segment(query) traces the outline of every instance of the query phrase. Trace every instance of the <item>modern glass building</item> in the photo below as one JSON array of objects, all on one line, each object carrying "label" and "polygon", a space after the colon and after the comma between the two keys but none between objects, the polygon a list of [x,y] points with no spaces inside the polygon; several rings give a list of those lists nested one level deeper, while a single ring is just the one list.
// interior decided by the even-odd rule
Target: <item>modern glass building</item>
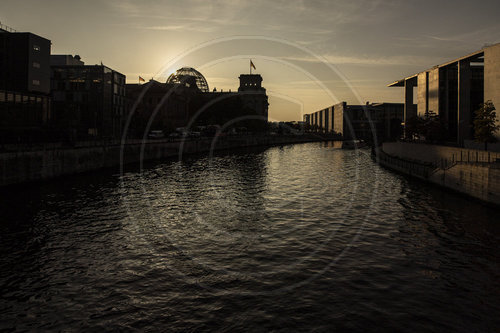
[{"label": "modern glass building", "polygon": [[[475,115],[475,111],[479,109],[482,103],[491,100],[498,110],[500,103],[500,48],[500,44],[487,46],[482,49],[472,53],[407,77],[403,78],[388,85],[390,87],[404,87],[404,123],[415,117],[431,113],[438,115],[447,125],[447,140],[462,146],[465,141],[473,140],[474,134],[473,122]],[[497,132],[496,136],[500,138],[500,132]]]},{"label": "modern glass building", "polygon": [[119,139],[121,136],[125,113],[125,75],[103,65],[77,65],[58,64],[51,66],[52,108],[52,125],[66,133],[71,139],[110,138]]}]

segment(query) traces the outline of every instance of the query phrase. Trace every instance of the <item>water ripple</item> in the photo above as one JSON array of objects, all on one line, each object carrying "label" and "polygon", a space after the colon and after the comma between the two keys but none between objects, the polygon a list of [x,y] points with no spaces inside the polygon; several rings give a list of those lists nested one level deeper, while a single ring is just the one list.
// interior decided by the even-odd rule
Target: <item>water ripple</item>
[{"label": "water ripple", "polygon": [[153,164],[140,171],[129,170],[123,175],[102,172],[0,192],[0,256],[0,330],[157,330],[180,331],[217,330],[338,331],[496,331],[500,324],[495,313],[500,313],[499,269],[500,213],[462,197],[420,184],[380,168],[371,161],[367,153],[335,149],[328,145],[314,143],[226,154]]}]

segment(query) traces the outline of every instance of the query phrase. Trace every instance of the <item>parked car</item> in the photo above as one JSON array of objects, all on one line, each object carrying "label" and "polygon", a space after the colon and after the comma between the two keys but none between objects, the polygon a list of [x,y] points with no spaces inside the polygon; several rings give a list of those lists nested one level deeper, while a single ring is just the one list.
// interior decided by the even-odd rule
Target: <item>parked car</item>
[{"label": "parked car", "polygon": [[153,130],[148,134],[148,138],[151,139],[160,139],[165,137],[165,136],[162,130]]},{"label": "parked car", "polygon": [[189,132],[189,137],[197,138],[201,136],[201,133],[199,132]]}]

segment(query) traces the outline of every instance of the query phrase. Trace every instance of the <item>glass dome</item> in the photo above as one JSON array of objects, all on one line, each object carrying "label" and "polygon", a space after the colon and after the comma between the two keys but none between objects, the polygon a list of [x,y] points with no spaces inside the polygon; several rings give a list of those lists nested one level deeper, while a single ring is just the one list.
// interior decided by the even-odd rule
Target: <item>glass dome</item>
[{"label": "glass dome", "polygon": [[184,67],[179,69],[174,73],[169,76],[166,83],[172,83],[174,84],[187,82],[188,83],[194,79],[198,88],[203,92],[209,92],[209,87],[207,82],[203,75],[199,72],[193,68],[188,67]]}]

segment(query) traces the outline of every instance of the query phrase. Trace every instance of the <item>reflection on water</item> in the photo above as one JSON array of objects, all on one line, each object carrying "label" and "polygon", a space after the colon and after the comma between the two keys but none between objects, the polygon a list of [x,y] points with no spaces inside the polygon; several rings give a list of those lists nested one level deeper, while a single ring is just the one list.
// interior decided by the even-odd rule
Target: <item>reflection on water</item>
[{"label": "reflection on water", "polygon": [[499,212],[462,197],[409,180],[380,168],[371,161],[367,151],[348,151],[339,149],[332,143],[311,143],[247,151],[154,164],[139,172],[131,170],[123,175],[104,172],[63,179],[49,183],[2,189],[0,195],[2,221],[0,228],[1,274],[0,328],[61,330],[65,328],[187,330],[325,330],[329,329],[419,331],[494,331],[500,324],[495,314],[499,313]]}]

